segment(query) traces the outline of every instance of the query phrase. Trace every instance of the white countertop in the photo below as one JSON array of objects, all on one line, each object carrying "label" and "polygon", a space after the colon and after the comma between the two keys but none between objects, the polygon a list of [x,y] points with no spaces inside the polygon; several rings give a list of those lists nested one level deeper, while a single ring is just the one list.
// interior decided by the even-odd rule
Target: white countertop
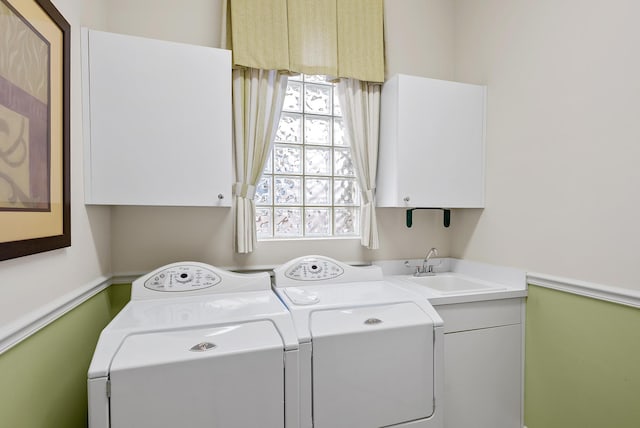
[{"label": "white countertop", "polygon": [[[401,287],[426,297],[432,305],[436,306],[440,305],[525,297],[527,296],[526,272],[512,268],[452,258],[436,258],[429,260],[434,266],[435,275],[417,277],[413,275],[416,266],[422,266],[422,260],[418,259],[379,261],[372,263],[381,267],[386,279]],[[450,289],[425,286],[417,283],[430,283],[435,281],[439,284],[458,281],[478,284],[478,289],[457,291],[454,289]]]}]

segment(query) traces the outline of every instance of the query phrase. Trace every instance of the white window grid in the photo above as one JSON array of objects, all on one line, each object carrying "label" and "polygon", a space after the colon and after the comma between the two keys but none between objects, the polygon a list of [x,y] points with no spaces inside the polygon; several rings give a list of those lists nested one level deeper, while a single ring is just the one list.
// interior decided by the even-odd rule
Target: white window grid
[{"label": "white window grid", "polygon": [[276,137],[256,193],[256,227],[259,240],[319,237],[359,237],[360,191],[355,175],[350,146],[344,132],[336,85],[327,81],[324,76],[300,75],[290,77]]}]

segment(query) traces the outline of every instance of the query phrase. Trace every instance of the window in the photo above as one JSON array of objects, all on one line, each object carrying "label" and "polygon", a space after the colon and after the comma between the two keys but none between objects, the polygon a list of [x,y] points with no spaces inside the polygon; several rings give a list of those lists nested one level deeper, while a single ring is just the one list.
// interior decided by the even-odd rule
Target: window
[{"label": "window", "polygon": [[355,175],[349,144],[345,136],[336,87],[323,76],[301,75],[289,78],[281,116],[272,151],[256,190],[256,222],[258,239],[346,236],[359,236],[360,191]]}]

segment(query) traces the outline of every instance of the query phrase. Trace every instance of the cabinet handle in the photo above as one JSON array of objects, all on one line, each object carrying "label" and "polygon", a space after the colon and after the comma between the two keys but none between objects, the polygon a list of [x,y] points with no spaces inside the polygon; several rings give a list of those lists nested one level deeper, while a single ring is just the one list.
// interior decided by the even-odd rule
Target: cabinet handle
[{"label": "cabinet handle", "polygon": [[218,199],[220,200],[224,199],[224,195],[221,193],[217,195]]},{"label": "cabinet handle", "polygon": [[404,202],[408,202],[410,201],[410,197],[408,196],[406,196],[403,198]]}]

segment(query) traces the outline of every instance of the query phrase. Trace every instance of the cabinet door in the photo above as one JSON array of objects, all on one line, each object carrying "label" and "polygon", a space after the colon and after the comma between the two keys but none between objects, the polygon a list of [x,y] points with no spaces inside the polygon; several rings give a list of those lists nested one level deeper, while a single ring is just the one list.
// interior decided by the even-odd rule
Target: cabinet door
[{"label": "cabinet door", "polygon": [[481,86],[405,75],[397,75],[384,85],[382,96],[380,153],[378,183],[378,198],[380,206],[461,208],[484,207],[484,153],[485,87]]},{"label": "cabinet door", "polygon": [[445,428],[521,428],[522,354],[521,330],[522,326],[518,324],[463,332],[445,334]]},{"label": "cabinet door", "polygon": [[228,206],[231,202],[231,68],[230,51],[88,30],[83,30],[83,73],[86,204],[139,205]]}]

